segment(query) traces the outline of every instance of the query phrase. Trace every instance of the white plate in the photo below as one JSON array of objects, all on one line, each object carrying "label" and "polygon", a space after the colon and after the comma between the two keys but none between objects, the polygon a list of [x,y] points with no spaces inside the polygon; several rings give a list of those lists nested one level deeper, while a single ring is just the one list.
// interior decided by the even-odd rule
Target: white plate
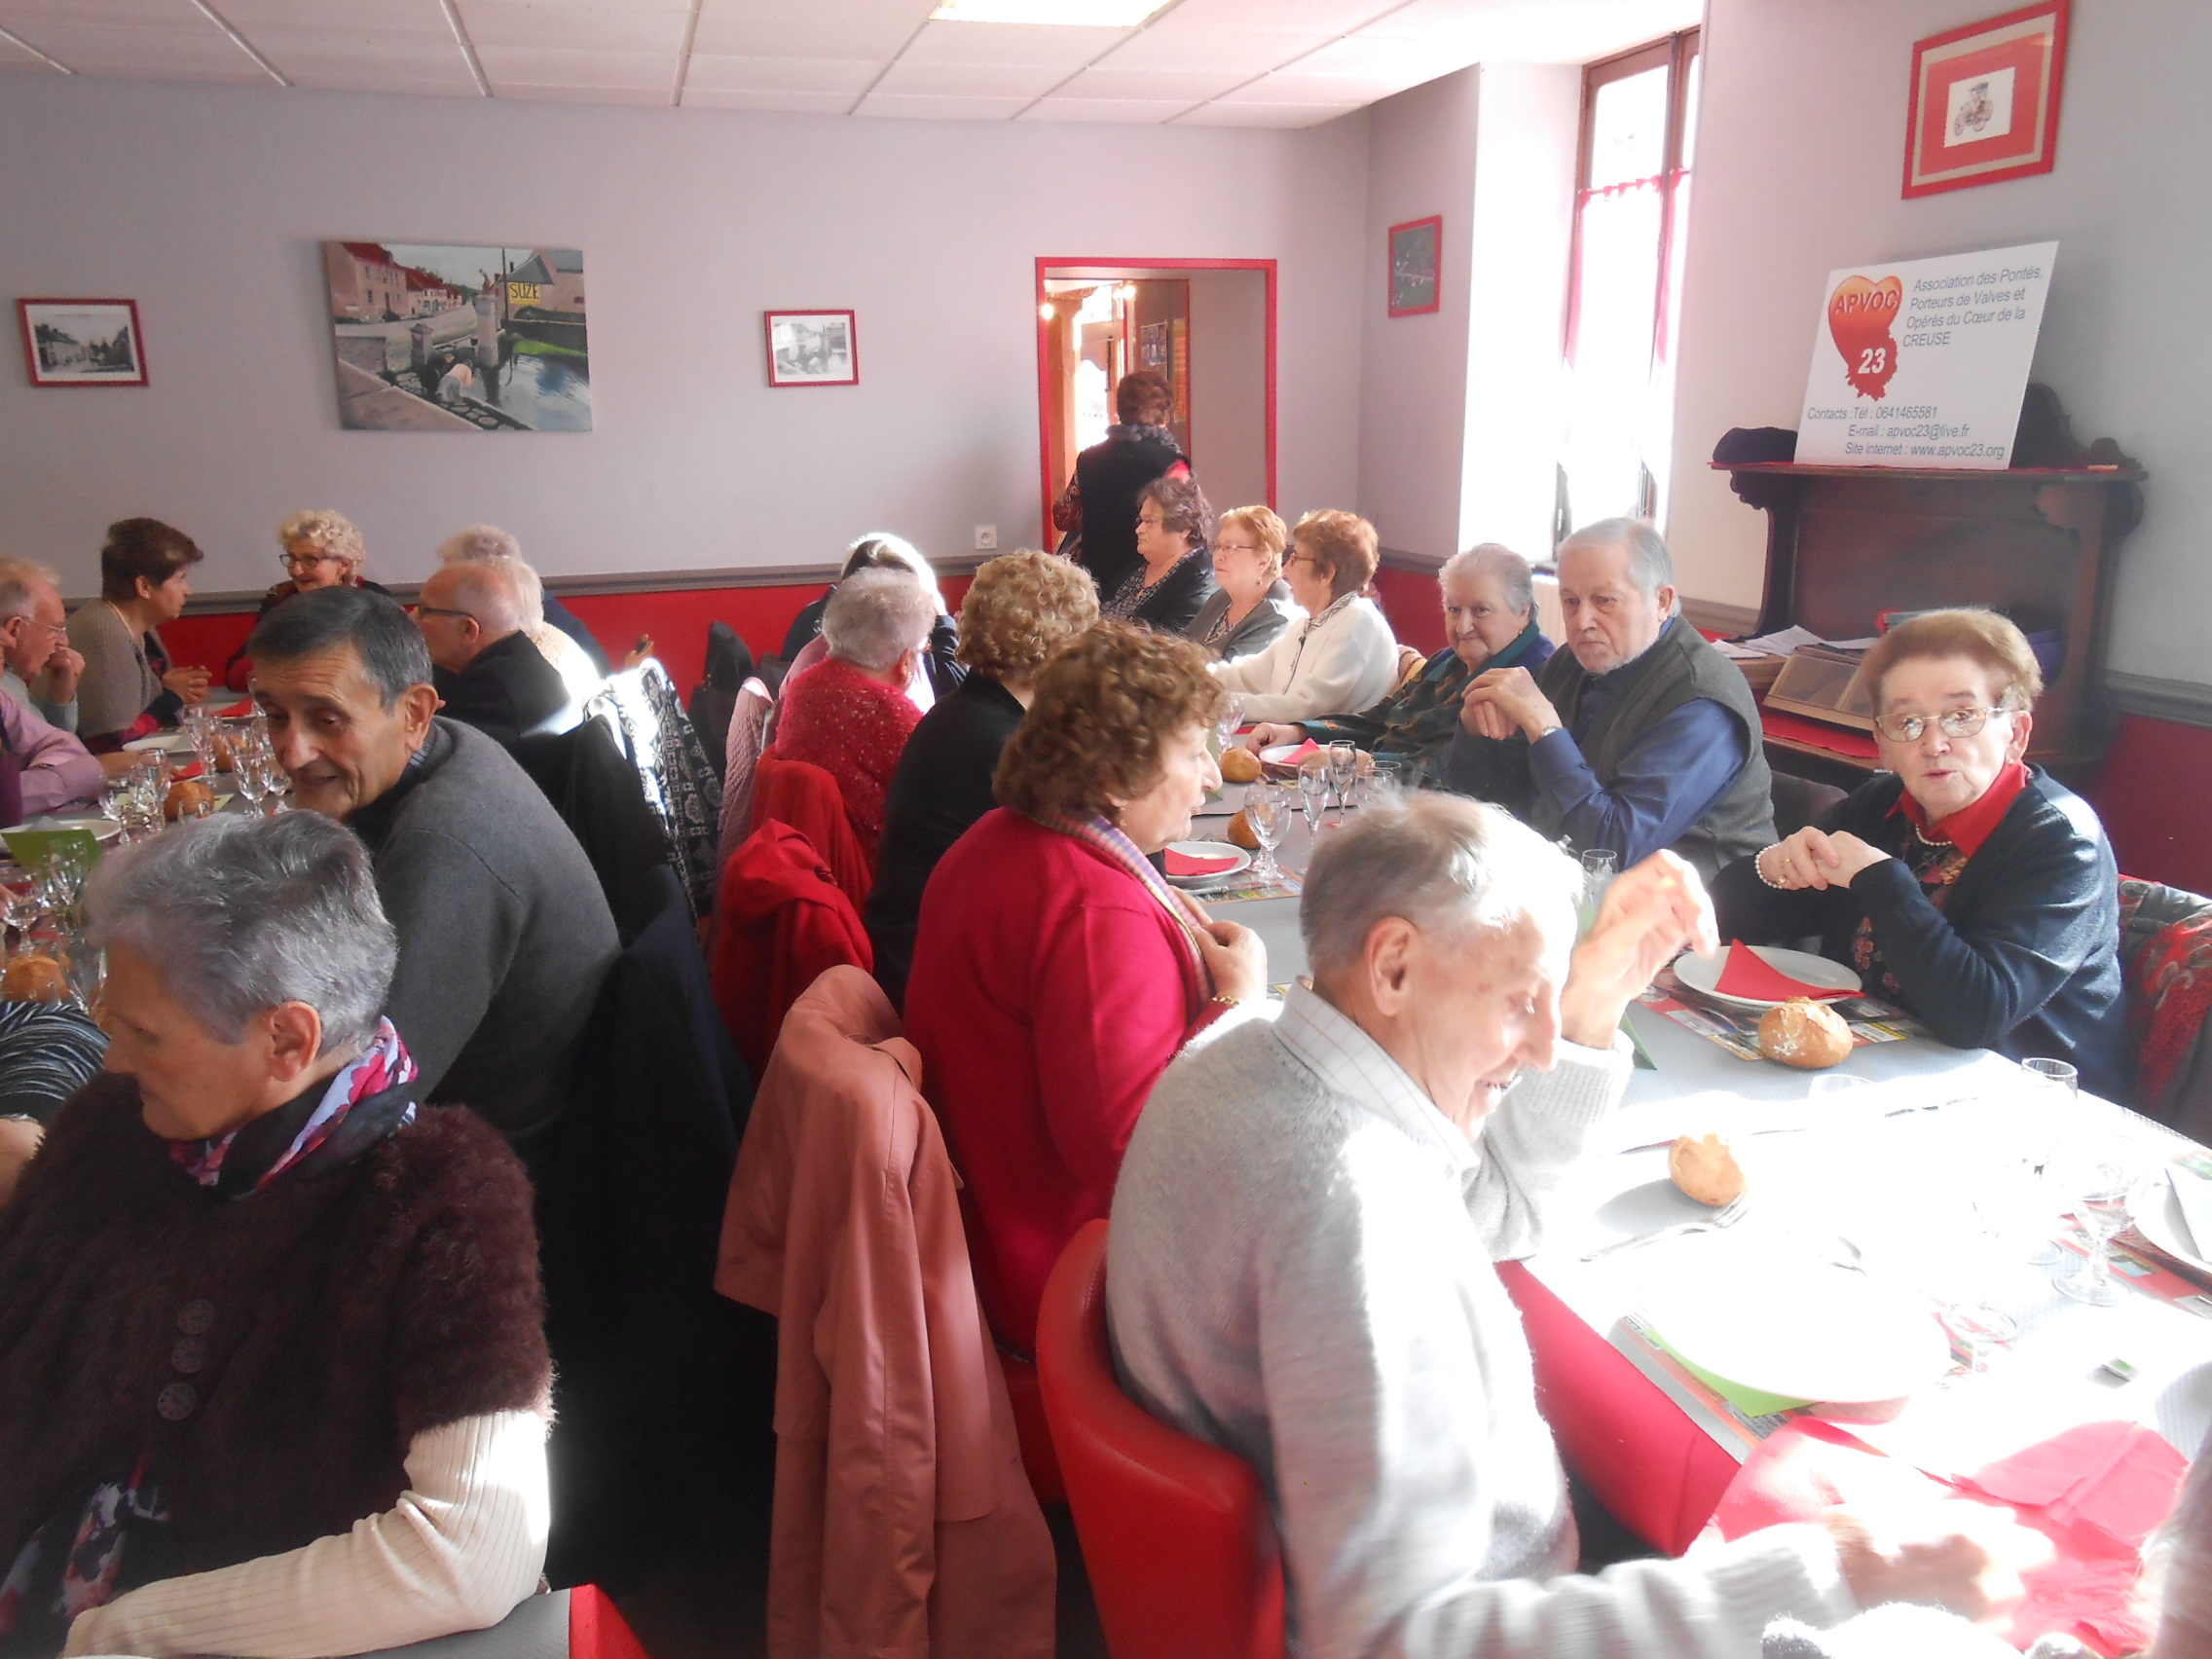
[{"label": "white plate", "polygon": [[0,830],[0,834],[21,831],[36,831],[82,829],[92,831],[97,840],[104,843],[118,839],[123,834],[122,825],[103,817],[90,816],[61,816],[43,818],[34,822],[13,826]]},{"label": "white plate", "polygon": [[2162,1170],[2137,1191],[2132,1221],[2145,1237],[2163,1251],[2204,1272],[2212,1274],[2212,1263],[2188,1246],[2194,1237],[2169,1181]]},{"label": "white plate", "polygon": [[182,732],[166,732],[154,734],[129,742],[122,747],[128,752],[142,753],[146,752],[190,753],[193,747],[190,738]]},{"label": "white plate", "polygon": [[1724,1247],[1676,1251],[1668,1276],[1647,1295],[1643,1312],[1671,1347],[1699,1367],[1747,1388],[1813,1402],[1864,1403],[1904,1398],[1943,1374],[1951,1364],[1950,1343],[1925,1300],[1910,1289],[1838,1268],[1774,1255],[1739,1238]]},{"label": "white plate", "polygon": [[1250,866],[1252,858],[1249,852],[1231,843],[1205,840],[1186,840],[1170,843],[1167,850],[1198,858],[1234,858],[1236,862],[1231,868],[1214,873],[1185,876],[1170,875],[1166,878],[1175,886],[1196,890],[1226,881],[1235,876]]},{"label": "white plate", "polygon": [[[1822,989],[1861,993],[1861,977],[1851,969],[1816,954],[1777,946],[1759,946],[1753,951],[1775,970]],[[1699,993],[1735,1006],[1763,1009],[1779,1006],[1773,1001],[1735,996],[1720,992],[1715,987],[1734,945],[1725,945],[1710,960],[1687,951],[1674,962],[1674,970],[1680,982]]]},{"label": "white plate", "polygon": [[[1260,753],[1261,759],[1268,764],[1288,765],[1295,763],[1293,758],[1305,746],[1304,741],[1292,744],[1279,744],[1263,749]],[[1314,750],[1316,756],[1326,755],[1326,747]]]}]

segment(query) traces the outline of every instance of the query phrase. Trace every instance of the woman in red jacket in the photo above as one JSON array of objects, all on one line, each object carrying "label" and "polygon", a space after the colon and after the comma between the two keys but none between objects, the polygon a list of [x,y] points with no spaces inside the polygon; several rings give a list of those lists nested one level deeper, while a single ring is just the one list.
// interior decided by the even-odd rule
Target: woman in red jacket
[{"label": "woman in red jacket", "polygon": [[1146,857],[1188,833],[1190,817],[1220,779],[1205,740],[1225,699],[1195,644],[1128,624],[1103,623],[1072,643],[1040,676],[1030,713],[1007,748],[994,782],[1000,807],[979,820],[941,859],[925,891],[907,993],[905,1032],[924,1057],[924,1084],[965,1185],[961,1196],[979,1296],[1001,1343],[1031,1354],[1043,1283],[1065,1243],[1086,1221],[1107,1216],[1123,1153],[1154,1083],[1190,1037],[1266,987],[1265,948],[1249,928],[1211,919],[1154,871]]}]

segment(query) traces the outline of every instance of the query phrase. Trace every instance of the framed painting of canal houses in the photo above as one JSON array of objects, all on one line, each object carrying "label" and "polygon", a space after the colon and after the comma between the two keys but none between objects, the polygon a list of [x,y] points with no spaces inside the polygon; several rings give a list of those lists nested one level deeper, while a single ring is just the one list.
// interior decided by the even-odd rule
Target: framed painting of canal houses
[{"label": "framed painting of canal houses", "polygon": [[21,299],[18,303],[31,385],[42,387],[147,386],[143,344],[134,301],[127,299]]},{"label": "framed painting of canal houses", "polygon": [[849,310],[764,312],[770,386],[776,387],[822,386],[854,386],[859,384],[855,313]]},{"label": "framed painting of canal houses", "polygon": [[335,240],[322,243],[341,424],[348,429],[432,431],[589,431],[592,421],[584,254],[571,248]]}]

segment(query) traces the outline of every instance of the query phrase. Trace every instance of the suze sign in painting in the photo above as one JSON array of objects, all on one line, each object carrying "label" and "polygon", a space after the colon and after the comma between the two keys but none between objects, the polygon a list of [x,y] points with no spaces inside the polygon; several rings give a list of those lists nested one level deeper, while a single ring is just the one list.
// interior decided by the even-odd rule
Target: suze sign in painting
[{"label": "suze sign in painting", "polygon": [[2009,465],[2057,246],[2055,241],[1954,256],[1847,268],[1830,273],[1816,335],[1794,459],[1801,462],[1993,470]]}]

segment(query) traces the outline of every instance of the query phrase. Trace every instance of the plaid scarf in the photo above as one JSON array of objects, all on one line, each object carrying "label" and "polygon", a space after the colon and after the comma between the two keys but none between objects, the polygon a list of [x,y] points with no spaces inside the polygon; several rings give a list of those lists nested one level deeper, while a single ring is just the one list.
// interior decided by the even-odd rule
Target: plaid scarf
[{"label": "plaid scarf", "polygon": [[[239,1198],[263,1190],[330,1141],[359,1102],[394,1089],[416,1078],[419,1070],[391,1022],[385,1017],[368,1047],[334,1076],[311,1108],[304,1098],[215,1139],[171,1142],[171,1156],[202,1188],[218,1189],[225,1198]],[[241,1134],[259,1142],[267,1135],[253,1132],[263,1124],[292,1131],[266,1147],[253,1147],[266,1161],[260,1168],[245,1168],[243,1163],[263,1161],[248,1155],[234,1162],[231,1157]],[[362,1124],[378,1141],[414,1120],[415,1106],[411,1098],[388,1103],[397,1109],[389,1124]],[[275,1121],[300,1117],[304,1107],[304,1119],[294,1126]],[[226,1162],[232,1162],[231,1180],[225,1181]]]},{"label": "plaid scarf", "polygon": [[1198,924],[1189,901],[1169,885],[1139,849],[1123,831],[1103,818],[1081,819],[1055,815],[1032,815],[1041,825],[1094,848],[1144,886],[1178,924],[1181,938],[1204,994],[1210,997],[1214,991],[1212,977],[1198,943]]}]

